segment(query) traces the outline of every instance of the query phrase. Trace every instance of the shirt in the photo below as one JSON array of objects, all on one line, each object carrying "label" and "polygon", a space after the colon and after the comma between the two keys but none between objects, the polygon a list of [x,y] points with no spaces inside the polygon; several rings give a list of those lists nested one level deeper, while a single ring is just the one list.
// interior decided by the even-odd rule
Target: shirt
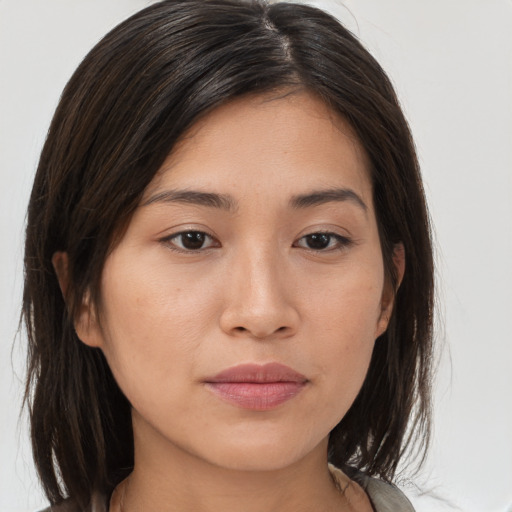
[{"label": "shirt", "polygon": [[[378,479],[370,477],[361,473],[357,473],[351,477],[356,482],[364,489],[368,496],[375,512],[414,512],[414,508],[404,494],[395,486]],[[66,500],[59,504],[45,509],[40,512],[108,512],[109,504],[109,499],[105,496],[99,493],[94,493],[89,504],[85,509],[81,509],[71,500]],[[329,467],[331,472],[335,478],[343,474],[340,470],[330,465]]]}]

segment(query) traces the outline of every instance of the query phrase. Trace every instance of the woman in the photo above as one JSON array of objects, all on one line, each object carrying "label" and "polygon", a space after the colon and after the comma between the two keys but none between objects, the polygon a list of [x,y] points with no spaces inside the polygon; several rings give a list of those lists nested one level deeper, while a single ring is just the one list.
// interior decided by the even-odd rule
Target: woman
[{"label": "woman", "polygon": [[323,11],[302,5],[231,0],[174,0],[155,3],[118,26],[90,52],[68,83],[54,117],[41,157],[29,206],[25,263],[24,315],[29,335],[30,364],[27,386],[35,461],[53,511],[130,511],[412,510],[409,502],[390,482],[406,449],[413,446],[422,454],[428,442],[433,276],[428,217],[412,138],[392,88],[380,66],[347,30]]}]

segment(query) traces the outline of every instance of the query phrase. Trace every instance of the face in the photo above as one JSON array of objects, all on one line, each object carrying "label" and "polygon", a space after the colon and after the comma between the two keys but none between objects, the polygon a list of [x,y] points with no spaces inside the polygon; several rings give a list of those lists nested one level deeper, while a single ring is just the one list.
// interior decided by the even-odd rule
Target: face
[{"label": "face", "polygon": [[356,397],[367,372],[375,340],[385,329],[392,304],[385,277],[366,158],[350,127],[310,94],[296,93],[280,98],[248,97],[218,108],[194,126],[167,160],[147,190],[121,241],[107,258],[102,275],[102,307],[100,324],[86,309],[77,322],[77,333],[86,344],[101,347],[116,379],[132,405],[136,450],[141,450],[140,439],[162,450],[170,449],[225,468],[250,469],[275,469],[299,460],[326,443],[329,432],[342,419]]}]

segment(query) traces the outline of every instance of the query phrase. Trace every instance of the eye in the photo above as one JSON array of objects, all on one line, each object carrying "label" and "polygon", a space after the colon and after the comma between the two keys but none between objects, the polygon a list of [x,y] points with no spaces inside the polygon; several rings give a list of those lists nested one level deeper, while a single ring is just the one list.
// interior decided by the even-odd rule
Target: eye
[{"label": "eye", "polygon": [[304,236],[297,241],[294,245],[295,247],[299,247],[315,251],[324,251],[326,252],[332,250],[342,249],[350,245],[353,242],[348,238],[334,233],[326,232],[319,232],[317,233],[312,233]]},{"label": "eye", "polygon": [[219,243],[211,236],[204,232],[191,230],[189,231],[183,231],[162,239],[162,242],[166,243],[171,249],[184,252],[189,252],[198,251],[214,247],[219,247]]}]

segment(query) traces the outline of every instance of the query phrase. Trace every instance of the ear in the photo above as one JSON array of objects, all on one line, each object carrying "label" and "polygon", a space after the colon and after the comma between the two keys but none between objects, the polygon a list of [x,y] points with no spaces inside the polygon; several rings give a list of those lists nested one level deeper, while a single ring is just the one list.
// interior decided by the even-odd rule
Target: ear
[{"label": "ear", "polygon": [[[103,338],[95,310],[91,303],[89,291],[87,291],[79,307],[73,323],[78,338],[85,344],[92,347],[101,347]],[[67,252],[59,251],[53,254],[52,259],[52,264],[54,268],[64,300],[67,304],[68,299],[67,294],[69,286],[69,258]]]},{"label": "ear", "polygon": [[69,275],[69,263],[68,254],[62,251],[58,251],[53,254],[52,259],[52,264],[55,271],[64,300],[66,300],[66,296],[68,287]]},{"label": "ear", "polygon": [[375,337],[377,338],[385,332],[389,324],[394,305],[396,293],[402,282],[405,270],[405,250],[402,242],[395,244],[392,256],[392,261],[395,268],[396,282],[394,289],[390,279],[386,279],[384,286],[381,302],[381,312],[377,323]]}]

